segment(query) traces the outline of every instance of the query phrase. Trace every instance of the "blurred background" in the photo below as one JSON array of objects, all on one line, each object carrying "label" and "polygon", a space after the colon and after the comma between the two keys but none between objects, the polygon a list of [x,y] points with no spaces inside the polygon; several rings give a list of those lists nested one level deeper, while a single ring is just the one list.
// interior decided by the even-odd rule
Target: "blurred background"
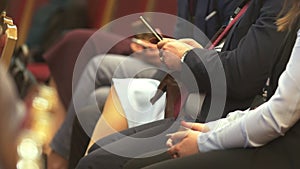
[{"label": "blurred background", "polygon": [[61,36],[64,31],[79,28],[86,28],[97,29],[116,19],[130,14],[142,12],[162,12],[176,15],[177,11],[177,0],[166,0],[162,1],[156,0],[132,0],[128,1],[124,0],[9,0],[6,4],[6,14],[14,19],[14,23],[18,26],[19,30],[18,45],[26,43],[32,50],[42,50],[38,47],[43,47],[45,51],[54,41]]},{"label": "blurred background", "polygon": [[[50,150],[49,144],[53,136],[64,120],[68,106],[72,96],[72,83],[74,64],[82,46],[95,31],[110,22],[120,17],[142,12],[160,12],[177,15],[177,0],[0,0],[1,20],[1,42],[1,63],[5,70],[9,72],[13,79],[14,84],[10,84],[16,87],[18,97],[24,102],[24,106],[20,106],[13,114],[13,121],[18,125],[14,125],[15,131],[13,140],[8,140],[11,144],[8,149],[0,149],[0,168],[8,169],[13,168],[25,169],[46,168],[46,157]],[[111,49],[111,53],[125,54],[128,55],[131,51],[128,46],[128,37],[125,37],[123,41],[116,45],[116,49]],[[120,28],[108,28],[103,38],[117,38]],[[9,131],[5,127],[1,129],[0,137],[5,136],[5,132]],[[98,49],[88,57],[98,55],[102,51]],[[175,19],[174,21],[171,26],[175,27]],[[17,155],[13,153],[8,152],[17,152]],[[7,120],[2,117],[2,121]],[[0,142],[1,145],[6,143]],[[76,43],[74,44],[74,36]]]}]

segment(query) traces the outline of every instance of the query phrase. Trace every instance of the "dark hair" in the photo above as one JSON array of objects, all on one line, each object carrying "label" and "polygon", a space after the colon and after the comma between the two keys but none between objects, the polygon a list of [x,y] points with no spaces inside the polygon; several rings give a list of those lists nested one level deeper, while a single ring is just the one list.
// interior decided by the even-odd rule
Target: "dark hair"
[{"label": "dark hair", "polygon": [[295,26],[300,23],[296,23],[299,22],[300,14],[300,0],[285,0],[282,11],[281,11],[279,15],[279,19],[277,19],[276,23],[278,27],[278,31],[281,31],[290,30]]}]

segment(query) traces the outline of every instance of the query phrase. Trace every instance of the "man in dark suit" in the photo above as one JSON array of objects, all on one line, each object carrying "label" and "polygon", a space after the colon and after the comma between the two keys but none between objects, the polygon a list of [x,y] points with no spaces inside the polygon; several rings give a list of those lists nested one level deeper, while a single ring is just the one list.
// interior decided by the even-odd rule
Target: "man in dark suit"
[{"label": "man in dark suit", "polygon": [[[210,89],[211,85],[207,74],[210,70],[213,79],[215,74],[213,67],[219,64],[217,60],[221,59],[221,64],[224,68],[227,85],[227,95],[225,109],[223,115],[225,115],[229,112],[238,109],[244,109],[249,107],[255,95],[260,93],[271,73],[272,68],[276,60],[283,55],[290,55],[296,37],[296,33],[278,32],[275,22],[282,7],[282,0],[252,0],[246,12],[238,22],[233,27],[226,38],[226,41],[220,53],[212,52],[205,49],[194,49],[188,52],[185,57],[184,61],[192,71],[198,83],[200,91],[205,91],[208,95],[202,109],[207,112],[210,106],[209,101]],[[166,130],[174,123],[174,119],[166,119],[123,131],[107,137],[97,142],[101,148],[95,150],[81,160],[76,168],[97,168],[99,165],[102,168],[122,168],[133,157],[125,157],[121,155],[116,155],[109,152],[112,148],[121,152],[131,152],[136,157],[147,153],[153,151],[166,148],[164,144],[166,140],[165,136],[153,140],[145,139],[134,142],[126,136],[137,138],[146,138],[155,136]],[[164,154],[161,156],[156,156],[139,160],[143,162],[133,165],[127,168],[139,168],[151,163],[171,158]],[[207,114],[201,113],[197,120],[205,120]]]}]

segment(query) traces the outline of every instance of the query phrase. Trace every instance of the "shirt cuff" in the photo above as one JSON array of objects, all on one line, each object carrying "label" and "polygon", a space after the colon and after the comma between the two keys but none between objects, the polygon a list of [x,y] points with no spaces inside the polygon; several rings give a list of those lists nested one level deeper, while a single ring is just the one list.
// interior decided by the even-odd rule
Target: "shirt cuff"
[{"label": "shirt cuff", "polygon": [[219,142],[217,137],[215,135],[219,133],[212,132],[208,132],[206,133],[202,133],[198,136],[197,140],[199,152],[207,152],[215,150],[219,150],[224,149],[222,145]]},{"label": "shirt cuff", "polygon": [[207,152],[211,151],[211,147],[209,143],[208,144],[209,136],[207,133],[202,133],[198,136],[197,140],[199,153],[200,152]]},{"label": "shirt cuff", "polygon": [[182,57],[181,58],[181,62],[184,62],[184,60],[186,56],[186,54],[187,56],[189,52],[193,50],[191,49],[189,50],[188,50],[185,52],[184,53]]}]

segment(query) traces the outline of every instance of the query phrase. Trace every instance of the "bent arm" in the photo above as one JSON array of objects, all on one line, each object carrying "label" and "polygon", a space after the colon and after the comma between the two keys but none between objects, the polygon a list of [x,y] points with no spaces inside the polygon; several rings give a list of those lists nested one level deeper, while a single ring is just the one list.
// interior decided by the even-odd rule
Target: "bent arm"
[{"label": "bent arm", "polygon": [[298,38],[290,60],[285,71],[280,78],[278,88],[272,98],[266,103],[256,109],[244,114],[244,116],[230,123],[227,123],[221,127],[214,130],[208,133],[201,134],[198,139],[198,146],[201,152],[205,152],[213,150],[222,149],[244,147],[258,147],[263,145],[280,136],[284,135],[300,118],[300,58],[298,58],[300,51],[300,32],[298,32]]},{"label": "bent arm", "polygon": [[[207,75],[207,71],[211,71],[211,78],[216,72],[213,68],[220,65],[216,65],[216,60],[220,59],[225,72],[228,91],[227,93],[229,97],[240,99],[248,99],[260,92],[266,81],[269,74],[269,71],[275,59],[275,49],[280,48],[285,35],[285,33],[281,33],[277,31],[277,27],[275,23],[278,13],[281,8],[281,1],[276,0],[274,1],[264,1],[258,17],[255,22],[251,23],[249,15],[255,12],[250,13],[255,5],[251,4],[244,16],[239,23],[231,37],[227,37],[230,44],[225,44],[225,46],[229,46],[228,50],[219,53],[201,49],[195,49],[186,56],[184,61],[192,71],[197,80],[200,91],[210,91],[209,78]],[[247,30],[248,25],[250,28]]]}]

